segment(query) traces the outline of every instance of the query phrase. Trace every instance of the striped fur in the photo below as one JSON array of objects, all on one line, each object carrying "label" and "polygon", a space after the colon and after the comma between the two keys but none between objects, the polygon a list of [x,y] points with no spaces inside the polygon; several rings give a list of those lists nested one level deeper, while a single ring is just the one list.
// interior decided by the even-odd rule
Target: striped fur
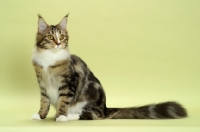
[{"label": "striped fur", "polygon": [[102,86],[100,82],[94,75],[90,70],[86,64],[82,59],[75,55],[71,55],[68,48],[68,33],[66,29],[67,19],[68,16],[65,16],[59,24],[54,26],[54,25],[49,26],[40,15],[39,17],[38,26],[38,30],[35,48],[32,59],[40,89],[41,96],[40,101],[40,109],[38,113],[33,115],[31,119],[36,119],[38,120],[46,118],[50,108],[50,104],[54,105],[56,109],[56,113],[54,117],[55,121],[64,121],[78,119],[83,120],[106,119],[104,118],[115,119],[151,119],[182,118],[187,116],[186,110],[179,104],[175,102],[166,102],[157,104],[153,104],[139,107],[123,108],[106,108],[106,98],[105,93]]},{"label": "striped fur", "polygon": [[179,103],[175,102],[163,102],[165,103],[153,104],[139,107],[125,108],[108,108],[106,113],[106,117],[112,119],[174,119],[186,117],[187,115],[186,111]]}]

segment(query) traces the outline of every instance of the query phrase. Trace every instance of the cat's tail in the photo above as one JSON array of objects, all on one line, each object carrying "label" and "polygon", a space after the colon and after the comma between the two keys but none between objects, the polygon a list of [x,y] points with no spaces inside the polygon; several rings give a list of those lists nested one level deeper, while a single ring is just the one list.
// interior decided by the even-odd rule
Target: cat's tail
[{"label": "cat's tail", "polygon": [[107,108],[106,111],[106,118],[113,119],[174,119],[187,117],[187,113],[185,108],[182,107],[182,105],[176,102],[163,102],[165,103],[152,104],[138,107],[122,108]]}]

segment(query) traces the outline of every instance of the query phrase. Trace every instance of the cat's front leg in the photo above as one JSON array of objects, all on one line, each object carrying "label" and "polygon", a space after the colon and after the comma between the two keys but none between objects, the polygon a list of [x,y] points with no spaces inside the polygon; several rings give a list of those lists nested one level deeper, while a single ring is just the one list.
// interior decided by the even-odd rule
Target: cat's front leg
[{"label": "cat's front leg", "polygon": [[40,104],[40,109],[38,113],[37,114],[33,114],[32,118],[30,119],[35,120],[40,120],[46,118],[47,115],[49,111],[50,105],[50,100],[46,93],[46,91],[45,93],[43,89],[43,92],[41,89]]},{"label": "cat's front leg", "polygon": [[70,90],[69,89],[67,85],[60,87],[59,90],[59,97],[56,111],[55,120],[58,121],[67,121],[68,119],[68,111],[69,103],[70,105],[72,99],[74,96],[74,92],[73,92]]}]

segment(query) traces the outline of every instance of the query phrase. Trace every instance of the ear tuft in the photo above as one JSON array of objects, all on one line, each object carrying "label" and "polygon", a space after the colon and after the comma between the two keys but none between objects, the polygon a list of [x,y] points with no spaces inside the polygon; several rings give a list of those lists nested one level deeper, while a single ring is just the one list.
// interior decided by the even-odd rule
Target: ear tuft
[{"label": "ear tuft", "polygon": [[39,18],[38,23],[38,31],[41,33],[45,31],[47,29],[48,25],[39,13],[38,15]]},{"label": "ear tuft", "polygon": [[39,14],[38,13],[38,18],[42,18],[43,17]]},{"label": "ear tuft", "polygon": [[69,13],[64,17],[67,17],[68,19]]}]

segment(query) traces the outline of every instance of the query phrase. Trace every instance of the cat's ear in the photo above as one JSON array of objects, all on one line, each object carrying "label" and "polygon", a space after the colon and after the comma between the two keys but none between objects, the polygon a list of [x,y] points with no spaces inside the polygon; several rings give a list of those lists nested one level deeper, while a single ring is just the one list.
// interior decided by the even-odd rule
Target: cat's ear
[{"label": "cat's ear", "polygon": [[61,21],[58,25],[63,29],[66,29],[68,16],[69,16],[69,12]]},{"label": "cat's ear", "polygon": [[42,16],[38,14],[38,19],[39,17],[38,22],[38,31],[41,33],[45,31],[47,29],[48,25],[42,17]]}]

